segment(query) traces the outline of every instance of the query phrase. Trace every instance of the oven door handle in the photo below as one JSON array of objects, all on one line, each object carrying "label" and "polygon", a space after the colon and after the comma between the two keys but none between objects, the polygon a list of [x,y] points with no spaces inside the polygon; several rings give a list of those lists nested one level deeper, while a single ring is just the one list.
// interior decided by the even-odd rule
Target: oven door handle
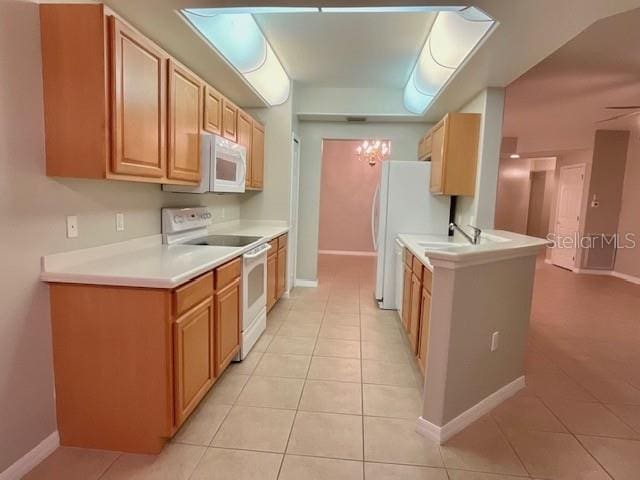
[{"label": "oven door handle", "polygon": [[243,258],[250,259],[256,258],[266,252],[272,248],[270,244],[266,243],[260,250],[256,252],[251,254],[247,253],[243,255]]}]

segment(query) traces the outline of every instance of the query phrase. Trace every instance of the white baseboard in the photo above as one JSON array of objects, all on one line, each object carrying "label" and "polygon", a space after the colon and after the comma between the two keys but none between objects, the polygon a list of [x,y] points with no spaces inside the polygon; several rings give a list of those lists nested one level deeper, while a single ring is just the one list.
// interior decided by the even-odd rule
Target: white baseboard
[{"label": "white baseboard", "polygon": [[376,252],[362,251],[351,251],[329,250],[319,250],[318,252],[319,254],[330,255],[354,256],[377,256]]},{"label": "white baseboard", "polygon": [[609,270],[587,269],[583,268],[575,268],[573,271],[574,273],[583,274],[597,275],[606,276],[611,276],[613,271]]},{"label": "white baseboard", "polygon": [[638,277],[618,272],[614,271],[610,271],[610,275],[627,281],[631,283],[638,284],[640,284],[640,277]]},{"label": "white baseboard", "polygon": [[501,388],[441,427],[438,426],[426,420],[422,416],[418,418],[416,429],[420,434],[430,439],[442,444],[455,435],[480,418],[525,387],[525,377],[522,376]]},{"label": "white baseboard", "polygon": [[3,472],[0,473],[0,480],[19,480],[58,448],[60,444],[59,433],[55,431],[47,437],[25,455],[19,459]]},{"label": "white baseboard", "polygon": [[575,269],[573,273],[595,275],[610,276],[618,278],[634,284],[640,284],[640,277],[630,275],[611,270],[580,269]]},{"label": "white baseboard", "polygon": [[318,287],[318,282],[317,280],[313,280],[297,279],[296,277],[295,282],[295,286],[298,287],[309,288],[313,288]]}]

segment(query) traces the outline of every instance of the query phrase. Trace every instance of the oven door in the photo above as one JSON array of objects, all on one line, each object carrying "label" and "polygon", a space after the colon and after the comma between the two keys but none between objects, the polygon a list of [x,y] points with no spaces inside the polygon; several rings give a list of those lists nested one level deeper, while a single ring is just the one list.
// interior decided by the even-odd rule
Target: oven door
[{"label": "oven door", "polygon": [[246,148],[221,137],[216,137],[211,161],[213,166],[211,169],[211,178],[210,182],[212,191],[221,193],[232,192],[245,192],[246,164]]},{"label": "oven door", "polygon": [[258,319],[266,310],[267,286],[267,253],[271,246],[266,243],[248,252],[243,255],[243,332],[249,330]]}]

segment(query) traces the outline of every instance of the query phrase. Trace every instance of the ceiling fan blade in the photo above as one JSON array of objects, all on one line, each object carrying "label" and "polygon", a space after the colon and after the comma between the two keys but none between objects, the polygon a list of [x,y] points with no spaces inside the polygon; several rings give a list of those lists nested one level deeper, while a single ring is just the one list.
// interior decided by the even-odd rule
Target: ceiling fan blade
[{"label": "ceiling fan blade", "polygon": [[603,123],[611,121],[622,118],[627,117],[638,115],[640,115],[640,111],[636,112],[633,112],[616,115],[608,118],[596,121],[595,123]]},{"label": "ceiling fan blade", "polygon": [[630,105],[626,106],[608,106],[604,108],[606,109],[615,110],[634,109],[640,109],[640,105]]}]

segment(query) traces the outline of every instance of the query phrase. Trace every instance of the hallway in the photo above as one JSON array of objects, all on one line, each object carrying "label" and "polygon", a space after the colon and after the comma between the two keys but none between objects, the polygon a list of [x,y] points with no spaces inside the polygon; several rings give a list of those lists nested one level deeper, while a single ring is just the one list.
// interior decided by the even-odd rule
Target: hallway
[{"label": "hallway", "polygon": [[294,289],[290,299],[281,301],[269,315],[267,331],[244,363],[236,364],[219,380],[193,416],[159,456],[149,456],[60,448],[26,478],[30,479],[241,480],[510,480],[529,478],[563,480],[637,480],[640,470],[640,418],[639,287],[608,277],[579,276],[542,263],[538,265],[534,297],[531,343],[527,358],[527,388],[440,447],[415,433],[415,420],[420,413],[421,377],[408,352],[396,313],[379,311],[372,299],[374,264],[372,257],[320,255],[318,289]]}]

